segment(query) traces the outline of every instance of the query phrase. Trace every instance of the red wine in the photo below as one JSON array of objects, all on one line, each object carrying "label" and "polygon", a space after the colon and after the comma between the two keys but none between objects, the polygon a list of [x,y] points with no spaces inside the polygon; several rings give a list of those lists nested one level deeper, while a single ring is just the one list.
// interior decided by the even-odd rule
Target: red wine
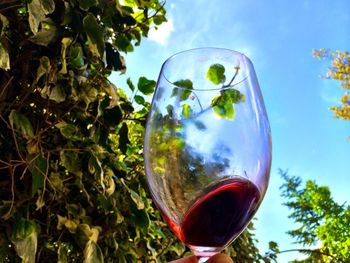
[{"label": "red wine", "polygon": [[257,208],[258,203],[260,199],[260,193],[258,189],[253,183],[246,179],[241,178],[227,180],[211,187],[206,194],[197,199],[190,208],[184,217],[180,226],[174,226],[174,224],[170,224],[172,228],[180,239],[186,244],[191,246],[212,247],[223,247],[240,233],[254,214]]}]

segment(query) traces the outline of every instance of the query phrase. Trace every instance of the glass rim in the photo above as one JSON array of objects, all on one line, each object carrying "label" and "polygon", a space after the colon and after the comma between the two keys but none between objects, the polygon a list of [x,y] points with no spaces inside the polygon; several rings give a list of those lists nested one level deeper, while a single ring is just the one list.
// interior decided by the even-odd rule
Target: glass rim
[{"label": "glass rim", "polygon": [[247,61],[248,63],[252,65],[252,63],[250,59],[244,53],[234,50],[228,48],[214,47],[200,47],[196,48],[193,48],[177,52],[166,59],[163,63],[161,67],[160,75],[159,79],[162,76],[167,82],[179,89],[184,90],[204,91],[208,91],[223,90],[229,89],[242,83],[247,79],[246,75],[243,79],[236,83],[227,87],[223,86],[216,88],[205,88],[207,89],[195,88],[189,89],[185,87],[181,87],[174,84],[174,82],[170,81],[164,73],[164,70],[165,66],[177,57],[186,53],[195,51],[206,50],[214,51],[215,50],[220,51],[224,51],[229,52],[233,54],[239,55],[242,59],[243,60]]}]

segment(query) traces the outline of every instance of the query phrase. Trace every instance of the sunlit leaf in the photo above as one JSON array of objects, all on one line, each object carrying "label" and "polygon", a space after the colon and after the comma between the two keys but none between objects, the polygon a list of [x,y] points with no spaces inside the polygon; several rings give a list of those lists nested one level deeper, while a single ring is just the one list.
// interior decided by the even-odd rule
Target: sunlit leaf
[{"label": "sunlit leaf", "polygon": [[72,43],[73,39],[69,37],[66,37],[61,40],[61,51],[62,67],[60,71],[60,73],[65,74],[67,73],[67,65],[66,56],[66,52],[71,43]]},{"label": "sunlit leaf", "polygon": [[7,49],[0,41],[0,69],[9,70],[10,68],[10,57]]},{"label": "sunlit leaf", "polygon": [[11,240],[15,247],[17,254],[22,260],[23,263],[31,263],[35,262],[36,254],[37,251],[39,228],[34,221],[23,219],[25,218],[21,218],[15,222],[11,236]]},{"label": "sunlit leaf", "polygon": [[101,249],[95,241],[89,240],[86,245],[84,251],[84,258],[83,263],[103,263],[104,261],[104,259],[103,254]]},{"label": "sunlit leaf", "polygon": [[223,65],[219,64],[212,64],[206,74],[206,76],[210,81],[216,85],[217,85],[224,82],[225,81],[225,77],[224,72],[225,74],[225,69]]},{"label": "sunlit leaf", "polygon": [[0,32],[0,37],[1,35],[0,42],[0,69],[9,70],[10,68],[10,58],[8,50],[4,36],[9,24],[8,20],[4,15],[0,14],[0,27],[1,25]]}]

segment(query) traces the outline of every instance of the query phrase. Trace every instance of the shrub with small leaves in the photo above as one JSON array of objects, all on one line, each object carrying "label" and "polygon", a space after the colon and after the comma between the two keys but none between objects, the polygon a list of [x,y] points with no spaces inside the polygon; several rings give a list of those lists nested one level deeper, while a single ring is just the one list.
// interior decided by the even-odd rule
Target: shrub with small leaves
[{"label": "shrub with small leaves", "polygon": [[[133,51],[134,47],[140,45],[142,37],[146,37],[151,26],[157,26],[166,21],[164,5],[157,0],[30,0],[3,0],[0,4],[0,262],[57,262],[61,263],[76,262],[92,263],[107,262],[165,262],[182,256],[187,251],[168,229],[153,204],[148,191],[143,166],[143,138],[145,119],[150,106],[143,96],[153,94],[156,82],[141,76],[136,86],[128,79],[127,84],[132,89],[141,91],[133,99],[139,106],[136,110],[123,91],[109,82],[108,77],[112,71],[126,72],[126,65],[122,54]],[[246,232],[237,247],[248,247],[253,259],[259,255],[250,233]]]}]

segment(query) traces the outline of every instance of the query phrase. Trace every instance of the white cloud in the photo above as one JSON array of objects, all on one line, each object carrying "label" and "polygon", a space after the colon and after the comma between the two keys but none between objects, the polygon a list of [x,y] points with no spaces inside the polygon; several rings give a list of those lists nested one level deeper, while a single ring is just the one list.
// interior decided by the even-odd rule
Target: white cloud
[{"label": "white cloud", "polygon": [[164,23],[157,27],[157,29],[153,28],[151,28],[149,32],[148,37],[150,40],[155,42],[161,45],[166,45],[171,33],[174,31],[174,27],[173,23],[171,19],[168,19],[168,21]]}]

